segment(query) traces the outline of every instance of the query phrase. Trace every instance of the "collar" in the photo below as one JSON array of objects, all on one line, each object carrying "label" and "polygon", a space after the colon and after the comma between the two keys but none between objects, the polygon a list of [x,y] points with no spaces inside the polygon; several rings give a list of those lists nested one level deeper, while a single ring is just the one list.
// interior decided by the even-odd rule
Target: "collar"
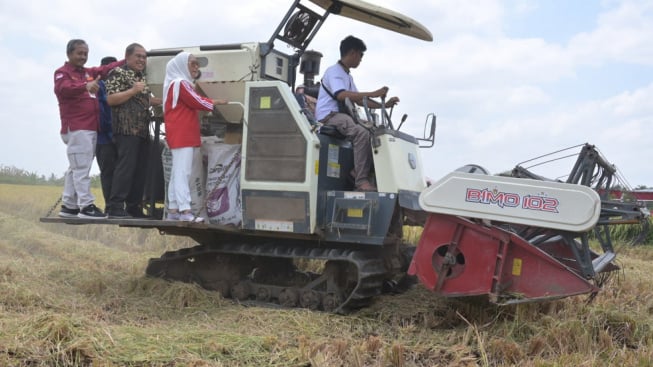
[{"label": "collar", "polygon": [[338,60],[338,64],[340,64],[340,65],[348,75],[350,72],[349,68],[340,60]]},{"label": "collar", "polygon": [[64,64],[66,68],[74,70],[80,72],[84,71],[87,69],[83,66],[81,67],[73,64],[68,61],[65,61],[65,64]]},{"label": "collar", "polygon": [[130,72],[132,74],[137,77],[144,77],[144,71],[136,71],[132,69],[125,63],[125,64],[120,67],[121,68],[126,71]]}]

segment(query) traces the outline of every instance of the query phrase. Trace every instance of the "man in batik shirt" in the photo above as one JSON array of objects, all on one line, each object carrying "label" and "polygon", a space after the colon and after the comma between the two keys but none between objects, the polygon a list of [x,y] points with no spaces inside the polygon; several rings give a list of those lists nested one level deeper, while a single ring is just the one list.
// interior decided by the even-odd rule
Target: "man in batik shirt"
[{"label": "man in batik shirt", "polygon": [[149,124],[151,120],[150,105],[161,105],[161,98],[151,97],[151,93],[146,83],[144,71],[146,66],[147,56],[145,48],[139,44],[133,43],[126,48],[125,57],[126,62],[124,67],[114,69],[106,80],[107,102],[111,106],[113,137],[117,153],[117,160],[111,190],[108,214],[109,218],[119,218],[144,217],[142,206],[149,141]]}]

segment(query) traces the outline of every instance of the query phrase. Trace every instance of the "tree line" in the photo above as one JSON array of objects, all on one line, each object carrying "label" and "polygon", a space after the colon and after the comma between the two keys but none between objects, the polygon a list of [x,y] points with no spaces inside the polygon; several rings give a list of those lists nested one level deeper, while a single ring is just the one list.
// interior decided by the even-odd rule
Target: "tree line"
[{"label": "tree line", "polygon": [[[40,185],[63,186],[64,182],[64,176],[56,176],[53,172],[47,178],[45,175],[27,171],[13,166],[8,166],[0,165],[0,183],[10,184],[31,185]],[[91,187],[100,187],[100,180],[99,175],[91,175]]]}]

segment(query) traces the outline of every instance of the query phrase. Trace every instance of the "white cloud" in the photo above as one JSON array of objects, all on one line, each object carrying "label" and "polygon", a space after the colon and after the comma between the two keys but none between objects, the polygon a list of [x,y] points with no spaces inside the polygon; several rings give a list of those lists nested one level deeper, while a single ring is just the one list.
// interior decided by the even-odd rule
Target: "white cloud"
[{"label": "white cloud", "polygon": [[517,107],[522,106],[530,106],[535,105],[544,104],[550,101],[551,99],[541,88],[533,86],[519,86],[510,90],[506,100],[510,104]]},{"label": "white cloud", "polygon": [[574,37],[569,43],[569,52],[582,63],[594,64],[612,61],[617,61],[649,65],[653,65],[653,15],[653,4],[649,1],[626,1],[618,2],[616,8],[607,10],[597,18],[598,25],[596,29],[581,33]]},{"label": "white cloud", "polygon": [[653,95],[653,81],[648,86],[632,91],[626,91],[609,99],[605,102],[603,107],[608,110],[614,111],[616,117],[625,117],[634,115],[651,116],[653,117],[653,105],[651,102]]},{"label": "white cloud", "polygon": [[[484,166],[494,173],[510,169],[518,162],[558,150],[587,142],[596,145],[612,163],[616,164],[632,185],[648,184],[653,174],[646,163],[653,157],[653,148],[650,143],[650,138],[653,134],[653,108],[649,102],[653,96],[653,83],[642,88],[603,100],[592,101],[567,107],[559,106],[547,112],[527,114],[516,114],[515,118],[504,121],[495,121],[480,123],[473,121],[453,122],[451,128],[439,131],[438,140],[445,152],[439,151],[440,155],[447,155],[448,160],[443,162],[449,171],[467,163],[476,163]],[[552,178],[568,173],[574,161],[565,160],[562,165],[554,164],[537,167],[536,172]],[[449,138],[441,145],[444,136]],[[577,153],[580,149],[568,153]]]},{"label": "white cloud", "polygon": [[[601,73],[623,70],[634,64],[644,67],[650,78],[653,52],[653,6],[650,1],[605,1],[602,12],[596,15],[595,28],[588,28],[564,41],[553,41],[546,38],[515,38],[505,33],[510,19],[526,15],[537,15],[537,3],[521,0],[409,2],[396,0],[374,2],[408,15],[430,29],[436,40],[431,44],[331,15],[309,48],[323,52],[322,71],[338,59],[338,42],[351,33],[363,38],[369,47],[361,66],[354,74],[359,88],[370,90],[388,84],[391,95],[399,95],[402,100],[394,115],[410,114],[403,130],[421,136],[424,118],[429,111],[439,114],[436,148],[422,152],[427,159],[426,173],[435,179],[464,164],[477,163],[496,173],[513,167],[517,162],[562,148],[586,142],[594,143],[620,168],[633,184],[653,185],[653,171],[643,168],[640,161],[653,159],[652,145],[648,141],[653,134],[653,86],[650,80],[630,81],[615,92],[602,95],[578,95],[571,101],[559,95],[564,85],[586,83],[583,74],[590,66],[601,84]],[[111,3],[92,1],[84,3],[84,16],[75,16],[73,22],[67,12],[53,10],[79,8],[79,4],[70,0],[56,0],[45,4],[32,2],[3,2],[0,14],[0,71],[1,127],[0,163],[49,174],[64,172],[66,165],[64,147],[58,136],[59,121],[56,100],[52,91],[52,72],[65,61],[65,44],[71,37],[85,38],[91,47],[88,65],[97,65],[104,55],[121,56],[127,44],[137,41],[149,49],[207,44],[219,44],[268,40],[291,1],[242,0],[237,6],[219,2],[163,1],[143,3],[137,12],[123,12],[132,3],[122,0]],[[26,150],[26,141],[40,149]]]}]

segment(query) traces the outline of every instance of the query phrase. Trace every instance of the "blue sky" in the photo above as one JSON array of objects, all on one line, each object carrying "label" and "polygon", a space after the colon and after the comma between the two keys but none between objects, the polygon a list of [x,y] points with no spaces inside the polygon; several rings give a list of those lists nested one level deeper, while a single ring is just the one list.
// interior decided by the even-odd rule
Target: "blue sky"
[{"label": "blue sky", "polygon": [[[574,36],[597,27],[599,15],[609,10],[619,2],[583,1],[533,1],[528,3],[532,8],[526,12],[513,12],[507,17],[505,31],[507,36],[513,38],[540,38],[552,43],[567,44]],[[545,87],[548,92],[571,102],[600,98],[605,98],[632,87],[647,85],[653,78],[653,70],[649,64],[629,63],[616,60],[611,62],[595,65],[588,65],[583,68],[576,69],[573,76],[560,80]],[[613,45],[606,42],[605,47],[610,49]]]},{"label": "blue sky", "polygon": [[[465,1],[453,0],[423,1],[378,0],[374,3],[403,13],[419,21],[433,33],[436,42],[425,42],[331,15],[310,46],[324,54],[321,71],[337,60],[337,44],[350,33],[364,39],[368,47],[363,64],[352,73],[360,90],[373,90],[387,84],[391,94],[402,98],[394,116],[409,115],[403,130],[419,135],[426,114],[433,112],[439,116],[435,148],[422,151],[427,176],[436,179],[465,164],[476,163],[495,173],[511,169],[517,162],[584,142],[595,144],[611,163],[615,163],[630,185],[653,186],[653,143],[653,2],[647,0],[553,1],[499,0]],[[45,174],[62,174],[66,168],[65,147],[57,134],[60,125],[52,78],[53,71],[65,62],[65,43],[72,38],[83,38],[91,45],[88,66],[96,66],[104,55],[121,56],[126,45],[136,40],[148,49],[267,40],[291,3],[284,0],[244,0],[226,7],[223,2],[158,1],[143,3],[139,11],[125,15],[132,2],[117,0],[108,8],[105,1],[87,1],[73,19],[66,9],[80,9],[80,4],[67,0],[44,3],[0,1],[0,98],[4,107],[0,111],[0,164]],[[554,178],[571,169],[573,161],[538,173]]]},{"label": "blue sky", "polygon": [[597,24],[597,16],[603,9],[600,1],[590,1],[586,0],[574,1],[552,0],[550,1],[514,1],[505,3],[508,10],[504,30],[508,36],[519,38],[543,38],[551,42],[564,43],[576,34],[594,28]]}]

